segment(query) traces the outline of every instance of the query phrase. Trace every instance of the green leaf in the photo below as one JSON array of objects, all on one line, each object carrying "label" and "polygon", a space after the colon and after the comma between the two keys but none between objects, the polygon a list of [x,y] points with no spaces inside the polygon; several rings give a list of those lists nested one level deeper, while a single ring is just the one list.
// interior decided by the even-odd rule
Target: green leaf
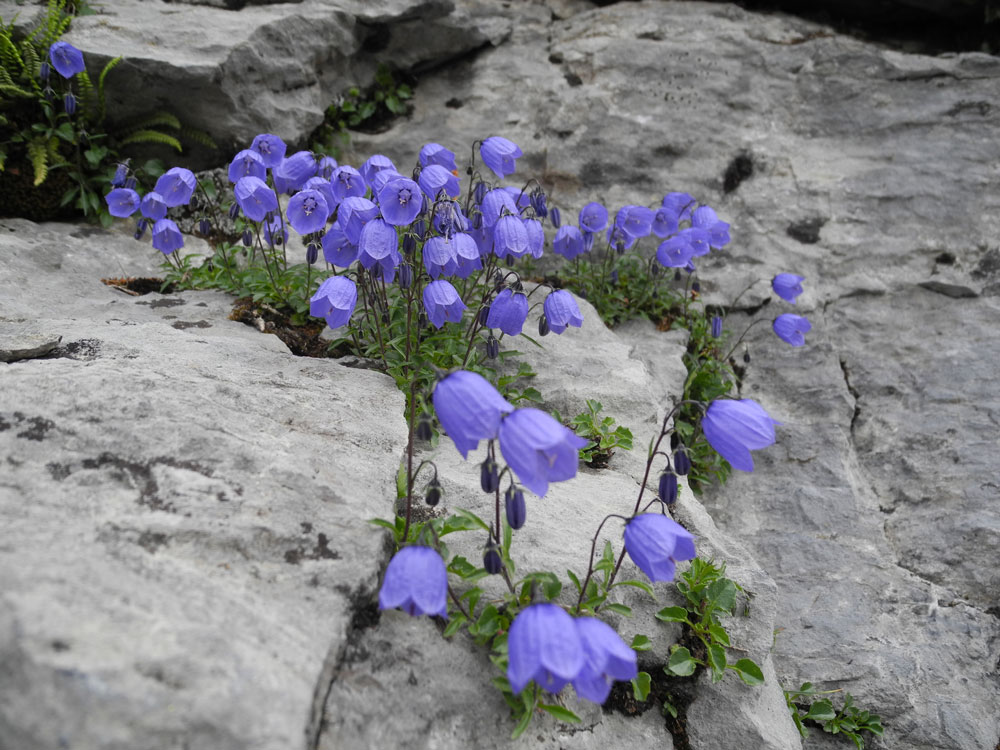
[{"label": "green leaf", "polygon": [[634,696],[637,701],[646,701],[651,687],[651,677],[647,672],[639,671],[636,678],[631,680]]},{"label": "green leaf", "polygon": [[706,592],[706,597],[714,606],[727,612],[731,612],[735,604],[737,590],[734,582],[728,579],[721,579],[710,584]]},{"label": "green leaf", "polygon": [[714,641],[727,647],[731,645],[728,633],[723,626],[716,624],[711,624],[708,628],[709,634]]},{"label": "green leaf", "polygon": [[656,618],[662,621],[669,622],[687,622],[689,612],[685,607],[673,606],[664,608],[655,614]]},{"label": "green leaf", "polygon": [[837,713],[833,708],[831,701],[828,699],[821,699],[811,704],[804,718],[820,722],[825,722],[830,721],[836,718]]},{"label": "green leaf", "polygon": [[652,644],[650,640],[646,635],[638,634],[633,637],[631,644],[631,648],[636,651],[647,651],[652,648]]},{"label": "green leaf", "polygon": [[564,707],[556,705],[539,703],[537,707],[542,710],[552,715],[559,720],[568,723],[578,724],[582,720],[572,711]]},{"label": "green leaf", "polygon": [[448,638],[455,634],[461,627],[461,626],[467,622],[465,615],[458,613],[451,618],[443,633],[443,638]]},{"label": "green leaf", "polygon": [[677,710],[669,700],[665,700],[663,704],[663,709],[675,719],[679,716]]},{"label": "green leaf", "polygon": [[632,609],[628,606],[616,603],[612,603],[605,605],[605,609],[609,610],[621,615],[628,617],[632,616]]},{"label": "green leaf", "polygon": [[697,665],[687,648],[682,646],[674,647],[667,665],[664,669],[667,673],[679,676],[688,676],[694,673]]},{"label": "green leaf", "polygon": [[729,666],[736,671],[741,680],[748,685],[755,686],[764,684],[764,677],[760,668],[752,659],[744,658],[739,660],[734,664]]},{"label": "green leaf", "polygon": [[727,664],[726,652],[724,647],[716,644],[710,644],[708,651],[708,661],[713,673],[713,683],[721,680],[724,675]]},{"label": "green leaf", "polygon": [[643,581],[635,580],[625,580],[621,581],[617,581],[612,584],[611,588],[619,586],[628,586],[637,588],[648,594],[651,598],[656,599],[655,593],[650,585]]},{"label": "green leaf", "polygon": [[582,585],[578,577],[571,570],[567,570],[567,575],[576,588],[578,592],[582,592]]}]

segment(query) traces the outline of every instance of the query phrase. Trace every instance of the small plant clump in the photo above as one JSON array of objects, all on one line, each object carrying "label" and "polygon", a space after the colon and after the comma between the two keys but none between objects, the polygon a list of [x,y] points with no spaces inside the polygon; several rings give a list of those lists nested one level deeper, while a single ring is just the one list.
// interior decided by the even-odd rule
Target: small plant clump
[{"label": "small plant clump", "polygon": [[[680,478],[708,472],[700,462],[752,471],[751,453],[774,443],[776,422],[753,400],[727,398],[728,388],[690,376],[684,390],[703,398],[677,397],[649,441],[645,471],[634,503],[596,520],[584,573],[524,569],[516,559],[515,534],[528,523],[532,496],[543,499],[554,485],[575,478],[581,458],[599,464],[618,448],[629,449],[634,438],[593,400],[568,425],[537,407],[543,395],[527,384],[535,373],[520,359],[515,340],[539,347],[541,339],[585,324],[576,298],[568,289],[529,282],[526,273],[547,247],[546,225],[553,230],[552,249],[575,265],[601,241],[605,260],[590,264],[605,275],[642,236],[660,236],[655,263],[688,276],[679,309],[691,322],[696,372],[707,372],[723,333],[722,320],[687,313],[697,293],[693,259],[729,242],[728,225],[686,193],[668,193],[659,209],[626,205],[613,220],[598,202],[583,207],[577,226],[566,225],[535,179],[504,186],[522,151],[501,135],[475,142],[463,188],[454,153],[438,143],[425,144],[412,171],[403,174],[385,155],[373,155],[358,168],[304,151],[290,153],[280,137],[264,133],[228,165],[233,197],[220,197],[183,167],[165,170],[150,188],[127,182],[137,176],[125,167],[104,199],[112,216],[135,218],[136,239],[148,233],[170,267],[167,281],[178,286],[218,286],[304,321],[321,318],[337,334],[330,347],[367,358],[393,377],[406,396],[407,450],[396,479],[399,508],[395,518],[372,521],[391,532],[395,548],[379,593],[379,607],[446,619],[445,638],[463,632],[488,651],[499,673],[492,679],[513,712],[515,737],[523,733],[538,710],[567,722],[580,721],[558,696],[570,684],[579,698],[602,704],[616,681],[643,687],[636,654],[650,644],[646,637],[627,645],[602,615],[633,616],[618,594],[635,588],[657,602],[656,583],[673,581],[680,565],[691,561],[677,585],[688,605],[659,609],[658,619],[683,624],[695,649],[677,643],[665,660],[670,676],[690,675],[705,667],[718,681],[730,670],[750,686],[764,681],[759,667],[750,659],[729,660],[731,643],[722,618],[732,614],[740,588],[724,576],[725,567],[696,558],[696,537],[673,518]],[[446,515],[432,512],[444,499],[437,463],[418,456],[418,442],[435,446],[444,433],[464,459],[482,449],[474,470],[491,509],[488,519],[457,506]],[[238,239],[219,242],[207,262],[179,255],[185,240],[170,215],[193,204],[201,216],[199,233],[208,238],[224,210],[237,225]],[[475,535],[482,558],[470,559],[448,547],[456,533]],[[796,346],[801,323],[791,332],[776,325],[775,332]],[[621,536],[598,545],[605,527],[620,526]],[[304,249],[290,257],[290,231],[299,234]],[[622,567],[626,555],[643,577],[627,577]],[[530,336],[525,330],[532,309],[537,312]],[[777,294],[788,293],[775,279]]]},{"label": "small plant clump", "polygon": [[784,690],[785,698],[795,724],[803,738],[808,738],[807,723],[818,725],[826,732],[834,735],[839,734],[851,740],[858,750],[864,750],[865,744],[861,733],[866,731],[880,738],[884,732],[879,715],[855,707],[851,693],[845,693],[842,708],[837,709],[830,698],[826,697],[815,699],[815,696],[825,696],[840,692],[840,690],[816,691],[811,683],[805,682],[796,690]]}]

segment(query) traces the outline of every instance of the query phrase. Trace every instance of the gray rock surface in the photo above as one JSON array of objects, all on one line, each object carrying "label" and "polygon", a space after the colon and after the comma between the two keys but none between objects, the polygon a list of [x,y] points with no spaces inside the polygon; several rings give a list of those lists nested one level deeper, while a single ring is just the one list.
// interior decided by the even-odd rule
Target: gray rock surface
[{"label": "gray rock surface", "polygon": [[3,457],[0,510],[0,745],[7,750],[54,748],[299,748],[318,731],[319,711],[358,606],[377,586],[385,539],[366,520],[392,504],[394,474],[405,439],[402,397],[387,376],[341,367],[332,361],[294,358],[278,339],[226,319],[232,301],[218,293],[129,296],[100,282],[102,275],[147,275],[154,269],[151,251],[125,235],[7,219],[0,226],[4,263],[0,281],[0,330],[23,318],[64,342],[46,357],[0,365],[0,453]]},{"label": "gray rock surface", "polygon": [[[990,386],[1000,347],[995,329],[1000,225],[995,93],[1000,61],[985,54],[911,55],[875,47],[795,18],[752,14],[728,5],[647,2],[622,4],[556,19],[526,16],[507,43],[460,68],[422,79],[412,119],[381,135],[355,138],[358,159],[378,150],[401,159],[432,139],[459,151],[475,137],[500,133],[521,144],[526,154],[517,176],[538,174],[565,218],[593,198],[611,205],[655,202],[668,190],[689,190],[732,223],[734,243],[700,263],[708,302],[727,305],[749,284],[787,270],[808,278],[797,309],[776,300],[761,313],[799,312],[814,321],[806,350],[790,350],[763,327],[750,336],[753,361],[744,390],[784,422],[774,454],[764,453],[754,476],[738,476],[709,500],[721,526],[744,539],[777,580],[781,623],[775,647],[781,679],[790,687],[806,680],[828,689],[842,688],[886,720],[886,739],[870,744],[896,748],[992,748],[1000,738],[996,710],[1000,591],[995,562],[1000,529],[996,500],[997,391]],[[772,296],[764,280],[741,298],[740,307],[754,310]],[[726,327],[740,333],[740,316],[733,314]],[[443,107],[448,100],[464,102],[456,111]],[[817,729],[808,743],[823,742]]]}]

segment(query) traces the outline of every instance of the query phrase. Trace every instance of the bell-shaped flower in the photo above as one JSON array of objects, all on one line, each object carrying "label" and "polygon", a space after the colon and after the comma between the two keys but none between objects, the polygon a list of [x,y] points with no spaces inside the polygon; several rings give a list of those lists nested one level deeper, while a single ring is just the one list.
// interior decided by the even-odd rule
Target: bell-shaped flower
[{"label": "bell-shaped flower", "polygon": [[676,562],[693,559],[696,553],[693,536],[677,522],[667,516],[656,513],[645,513],[634,517],[628,521],[624,534],[624,542],[627,553],[633,561],[653,582],[674,580]]},{"label": "bell-shaped flower", "polygon": [[514,202],[517,207],[519,214],[523,214],[525,209],[531,206],[531,199],[529,194],[523,188],[512,186],[508,186],[500,188],[509,193]]},{"label": "bell-shaped flower", "polygon": [[397,179],[403,178],[403,176],[394,170],[390,169],[384,169],[374,173],[372,179],[370,187],[373,200],[378,200],[378,196],[384,187],[390,182]]},{"label": "bell-shaped flower", "polygon": [[601,620],[591,617],[581,617],[574,621],[582,644],[585,658],[583,667],[571,682],[578,696],[602,705],[608,699],[613,681],[629,681],[636,678],[638,673],[636,652],[626,644],[619,634],[610,626]]},{"label": "bell-shaped flower", "polygon": [[521,483],[540,497],[546,494],[549,482],[564,481],[575,476],[578,468],[579,450],[587,445],[587,441],[579,437],[548,414],[537,409],[527,408],[517,410],[502,420],[499,430],[499,443],[504,458]]},{"label": "bell-shaped flower", "polygon": [[804,281],[804,277],[789,273],[778,273],[772,280],[772,289],[779,297],[793,304],[796,304],[796,298],[803,293],[801,282]]},{"label": "bell-shaped flower", "polygon": [[380,154],[374,154],[366,160],[359,170],[365,182],[372,190],[373,194],[377,194],[374,188],[374,179],[376,174],[381,171],[387,170],[397,174],[398,172],[393,162],[387,156]]},{"label": "bell-shaped flower", "polygon": [[508,525],[513,529],[517,530],[523,527],[526,520],[526,504],[523,491],[512,486],[505,492],[505,514]]},{"label": "bell-shaped flower", "polygon": [[279,193],[286,193],[290,194],[301,189],[310,178],[316,176],[318,169],[318,164],[311,151],[300,151],[282,160],[274,169],[273,173],[275,188]]},{"label": "bell-shaped flower", "polygon": [[585,656],[582,642],[573,618],[558,606],[550,603],[537,603],[527,607],[516,616],[509,629],[507,645],[509,659],[507,677],[514,694],[519,694],[532,680],[549,693],[556,693],[577,676],[585,666]]},{"label": "bell-shaped flower", "polygon": [[485,165],[489,168],[501,179],[507,175],[516,171],[516,159],[523,155],[521,149],[511,141],[498,135],[483,140],[480,147],[480,154]]},{"label": "bell-shaped flower", "polygon": [[465,279],[482,268],[482,263],[479,248],[472,236],[464,232],[456,232],[450,239],[455,248],[457,264],[455,274],[460,278]]},{"label": "bell-shaped flower", "polygon": [[365,224],[360,233],[358,245],[359,251],[358,260],[365,269],[371,269],[377,262],[385,275],[386,269],[394,269],[401,259],[397,250],[398,242],[396,229],[378,217]]},{"label": "bell-shaped flower", "polygon": [[672,192],[665,195],[663,199],[661,208],[665,211],[669,221],[676,227],[681,221],[690,220],[692,212],[697,204],[694,198],[690,194],[682,192]]},{"label": "bell-shaped flower", "polygon": [[803,346],[805,342],[804,334],[810,331],[812,326],[808,319],[804,317],[792,314],[782,314],[775,319],[772,325],[773,330],[778,337],[789,344],[795,347]]},{"label": "bell-shaped flower", "polygon": [[529,241],[528,234],[523,222],[518,216],[507,214],[499,219],[493,229],[493,250],[497,256],[503,258],[509,255],[519,259],[529,251]]},{"label": "bell-shaped flower", "polygon": [[366,198],[355,196],[349,196],[341,201],[339,208],[338,217],[343,230],[353,244],[360,244],[360,238],[363,227],[379,215],[379,210],[377,205]]},{"label": "bell-shaped flower", "polygon": [[528,251],[535,259],[539,258],[543,255],[545,238],[544,230],[540,222],[535,219],[524,219],[523,222],[526,232],[528,241]]},{"label": "bell-shaped flower", "polygon": [[152,244],[154,248],[160,251],[165,255],[168,255],[184,246],[183,236],[174,222],[169,219],[161,219],[154,224],[152,236]]},{"label": "bell-shaped flower", "polygon": [[441,279],[431,282],[424,288],[422,297],[428,320],[437,328],[441,328],[445,322],[460,322],[466,306],[462,301],[457,291],[448,281]]},{"label": "bell-shaped flower", "polygon": [[257,152],[261,157],[265,166],[272,169],[278,166],[284,158],[287,148],[287,146],[281,138],[272,134],[259,134],[252,140],[251,149]]},{"label": "bell-shaped flower", "polygon": [[645,206],[627,205],[621,208],[616,216],[615,224],[620,230],[633,239],[637,239],[650,235],[654,212]]},{"label": "bell-shaped flower", "polygon": [[694,258],[708,254],[711,249],[709,232],[703,228],[689,227],[680,231],[677,236],[681,237],[691,246]]},{"label": "bell-shaped flower", "polygon": [[520,334],[528,314],[529,308],[526,295],[519,292],[515,293],[512,289],[508,288],[500,292],[490,306],[489,312],[486,323],[486,327],[499,329],[509,336],[515,336]]},{"label": "bell-shaped flower", "polygon": [[319,318],[324,318],[331,329],[335,329],[345,325],[349,322],[355,308],[357,300],[357,288],[355,282],[346,276],[332,276],[324,280],[310,301],[310,315]]},{"label": "bell-shaped flower", "polygon": [[367,186],[359,171],[348,165],[341,165],[335,169],[330,180],[338,203],[349,197],[363,197],[367,191]]},{"label": "bell-shaped flower", "polygon": [[422,167],[426,167],[432,164],[436,164],[443,167],[451,172],[457,171],[456,158],[453,152],[439,144],[435,143],[427,143],[421,149],[419,153],[419,161]]},{"label": "bell-shaped flower", "polygon": [[408,546],[398,551],[389,562],[379,594],[379,610],[401,608],[411,615],[437,615],[447,618],[447,573],[444,561],[436,550],[425,546]]},{"label": "bell-shaped flower", "polygon": [[431,278],[437,278],[441,276],[453,276],[457,269],[457,255],[455,245],[445,237],[435,236],[428,239],[423,246],[423,259],[426,271]]},{"label": "bell-shaped flower", "polygon": [[319,191],[307,189],[300,191],[291,197],[287,205],[286,214],[290,225],[301,235],[322,231],[326,224],[330,211],[324,197]]},{"label": "bell-shaped flower", "polygon": [[341,228],[338,219],[323,236],[322,243],[325,261],[339,268],[347,268],[358,259],[359,250],[357,245],[351,242]]},{"label": "bell-shaped flower", "polygon": [[694,254],[694,251],[685,235],[676,235],[666,240],[659,245],[656,255],[658,261],[664,266],[670,268],[683,268],[687,266]]},{"label": "bell-shaped flower", "polygon": [[567,259],[573,259],[584,252],[584,239],[582,234],[576,226],[570,225],[563,225],[557,230],[553,243],[553,249],[555,253]]},{"label": "bell-shaped flower", "polygon": [[749,450],[766,448],[775,442],[774,425],[781,424],[772,419],[758,403],[750,399],[738,400],[723,399],[712,402],[702,420],[702,428],[706,439],[715,451],[735,468],[744,471],[753,471],[753,461]]},{"label": "bell-shaped flower", "polygon": [[412,180],[400,176],[386,183],[378,193],[378,202],[383,219],[392,226],[406,226],[412,223],[420,213],[422,206],[422,196],[419,186]]},{"label": "bell-shaped flower", "polygon": [[679,223],[676,214],[664,207],[655,211],[651,225],[651,232],[660,238],[665,238],[677,232],[679,227]]},{"label": "bell-shaped flower", "polygon": [[608,213],[606,208],[602,204],[595,202],[591,202],[581,209],[579,217],[579,225],[581,229],[586,232],[595,233],[603,230],[607,227],[608,221]]},{"label": "bell-shaped flower", "polygon": [[259,222],[263,220],[267,213],[278,210],[278,200],[273,190],[262,180],[252,176],[239,179],[234,188],[234,193],[236,200],[246,217],[252,221]]},{"label": "bell-shaped flower", "polygon": [[704,230],[707,235],[707,240],[710,246],[716,248],[721,248],[730,242],[729,223],[720,220],[713,209],[708,206],[700,206],[693,210],[691,217],[692,228]]},{"label": "bell-shaped flower", "polygon": [[433,225],[440,234],[448,236],[455,232],[465,231],[470,228],[470,223],[463,213],[457,201],[451,200],[440,200],[435,203],[433,213]]},{"label": "bell-shaped flower", "polygon": [[64,41],[57,41],[50,46],[49,57],[53,68],[64,78],[68,79],[86,70],[82,52],[72,45]]},{"label": "bell-shaped flower", "polygon": [[459,178],[445,168],[437,164],[432,164],[421,169],[418,179],[419,186],[431,201],[436,200],[440,192],[444,191],[447,196],[454,198],[460,194]]},{"label": "bell-shaped flower", "polygon": [[493,230],[484,225],[477,229],[473,229],[468,232],[475,242],[479,251],[481,259],[493,252]]},{"label": "bell-shaped flower", "polygon": [[140,197],[136,191],[128,188],[116,188],[108,193],[105,197],[109,212],[112,216],[120,218],[126,218],[132,215],[140,207]]},{"label": "bell-shaped flower", "polygon": [[140,209],[143,216],[155,222],[167,216],[168,207],[158,192],[154,191],[150,191],[144,196],[140,205]]},{"label": "bell-shaped flower", "polygon": [[338,204],[333,192],[332,186],[328,179],[318,176],[309,179],[305,184],[303,189],[310,190],[316,190],[321,193],[327,204],[331,216],[338,206]]},{"label": "bell-shaped flower", "polygon": [[515,410],[485,378],[475,373],[459,370],[448,375],[437,382],[434,389],[432,399],[437,416],[443,428],[464,458],[468,458],[468,453],[477,449],[480,440],[490,440],[497,437],[502,415]]},{"label": "bell-shaped flower", "polygon": [[568,290],[557,290],[548,295],[543,304],[544,313],[551,331],[559,335],[570,325],[577,327],[582,327],[583,318],[575,299]]},{"label": "bell-shaped flower", "polygon": [[484,224],[488,227],[494,227],[504,212],[516,215],[518,214],[518,207],[509,192],[501,188],[497,188],[486,193],[483,198],[481,205],[481,210]]},{"label": "bell-shaped flower", "polygon": [[170,207],[185,205],[190,201],[197,184],[195,176],[189,169],[175,166],[159,177],[153,190],[161,195],[165,204]]},{"label": "bell-shaped flower", "polygon": [[263,180],[266,178],[266,167],[260,153],[252,149],[244,149],[236,154],[229,166],[228,171],[228,177],[230,182],[234,184],[243,177],[249,176],[253,176]]},{"label": "bell-shaped flower", "polygon": [[262,227],[262,232],[265,240],[271,248],[277,245],[287,245],[288,237],[288,232],[282,220],[279,216],[275,215],[268,220],[266,217]]},{"label": "bell-shaped flower", "polygon": [[319,160],[317,176],[329,181],[332,177],[335,169],[339,166],[337,160],[331,156],[324,156]]}]

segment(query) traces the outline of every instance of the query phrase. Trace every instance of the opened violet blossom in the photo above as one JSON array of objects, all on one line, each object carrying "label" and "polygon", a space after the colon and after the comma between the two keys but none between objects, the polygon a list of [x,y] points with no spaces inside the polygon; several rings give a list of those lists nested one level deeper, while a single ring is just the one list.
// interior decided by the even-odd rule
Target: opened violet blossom
[{"label": "opened violet blossom", "polygon": [[379,610],[400,608],[411,615],[436,615],[447,618],[447,573],[444,562],[437,550],[424,546],[408,546],[399,550],[389,562],[379,594]]}]

